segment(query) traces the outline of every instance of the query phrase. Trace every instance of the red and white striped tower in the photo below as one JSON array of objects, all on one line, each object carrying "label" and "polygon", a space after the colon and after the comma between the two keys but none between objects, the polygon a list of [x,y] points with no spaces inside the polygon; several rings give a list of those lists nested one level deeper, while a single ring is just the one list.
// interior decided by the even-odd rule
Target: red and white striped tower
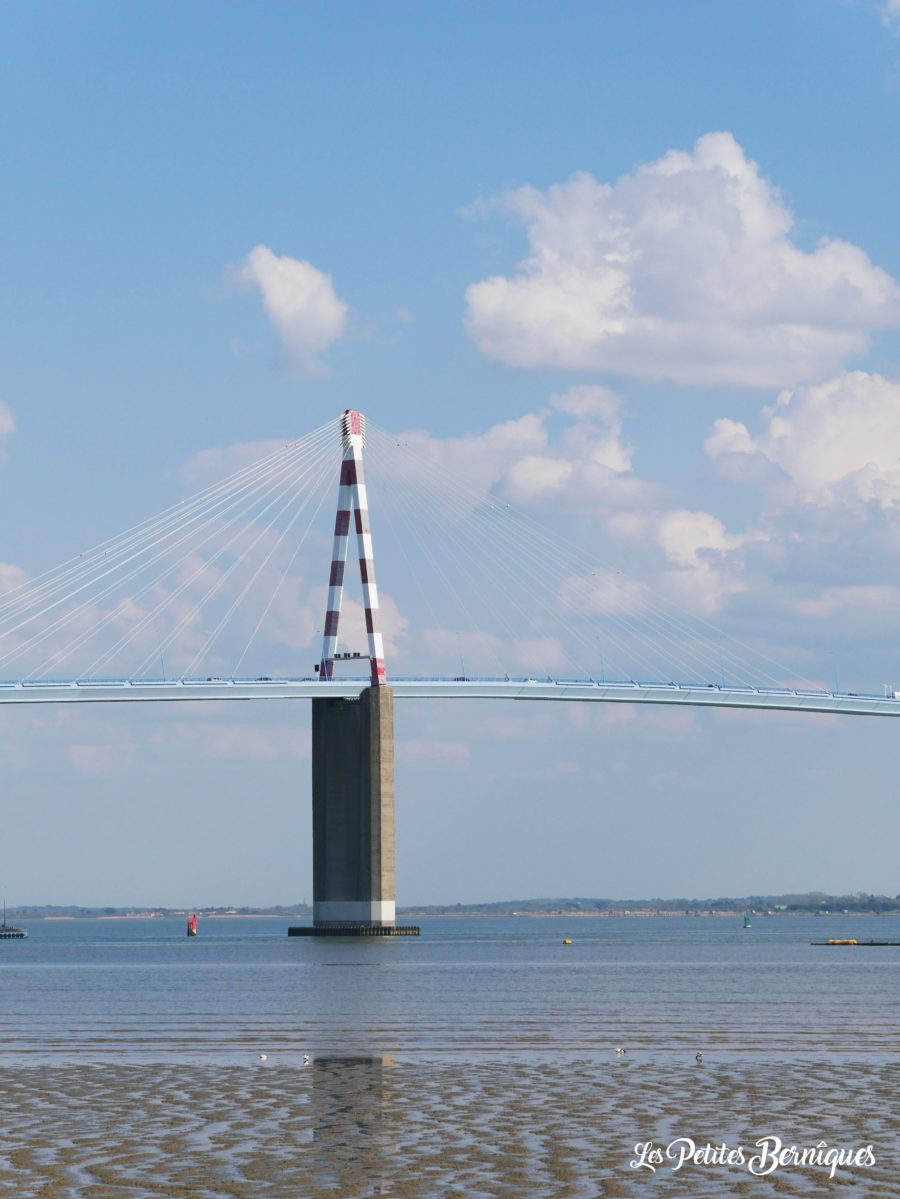
[{"label": "red and white striped tower", "polygon": [[326,616],[319,679],[325,682],[333,678],[335,658],[350,530],[351,514],[355,525],[364,604],[372,685],[380,685],[386,682],[382,634],[378,630],[378,600],[363,462],[365,418],[358,410],[346,410],[342,415],[340,424],[343,453]]}]

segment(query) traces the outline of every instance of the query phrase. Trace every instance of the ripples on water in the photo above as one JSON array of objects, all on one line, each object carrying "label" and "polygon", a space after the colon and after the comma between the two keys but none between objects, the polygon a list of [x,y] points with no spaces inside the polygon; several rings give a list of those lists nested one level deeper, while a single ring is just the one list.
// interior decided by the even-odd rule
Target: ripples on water
[{"label": "ripples on water", "polygon": [[32,922],[25,942],[0,942],[3,1000],[0,1015],[0,1050],[4,1056],[28,1054],[50,1061],[70,1057],[238,1061],[252,1050],[381,1053],[604,1053],[623,1043],[633,1052],[678,1053],[701,1046],[729,1053],[844,1053],[876,1055],[897,1053],[900,948],[823,948],[808,943],[831,935],[900,940],[900,918],[756,918],[752,930],[731,918],[580,918],[443,918],[425,922],[419,939],[349,941],[287,938],[283,919],[221,919],[201,921],[201,936],[188,940],[181,920]]}]

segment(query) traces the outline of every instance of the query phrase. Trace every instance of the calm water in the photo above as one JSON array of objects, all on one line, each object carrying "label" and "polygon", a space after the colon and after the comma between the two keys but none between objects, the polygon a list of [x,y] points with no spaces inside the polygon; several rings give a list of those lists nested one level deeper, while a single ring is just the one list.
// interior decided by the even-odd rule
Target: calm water
[{"label": "calm water", "polygon": [[26,942],[0,942],[0,1064],[102,1061],[231,1063],[265,1051],[273,1061],[293,1054],[502,1055],[505,1059],[567,1054],[608,1056],[613,1046],[625,1045],[638,1059],[701,1049],[718,1057],[777,1056],[862,1058],[873,1063],[900,1057],[900,948],[816,948],[808,942],[833,936],[900,940],[900,918],[756,918],[748,931],[735,919],[445,918],[424,921],[422,938],[358,942],[289,938],[284,919],[205,919],[196,940],[185,938],[183,920],[32,922]]}]

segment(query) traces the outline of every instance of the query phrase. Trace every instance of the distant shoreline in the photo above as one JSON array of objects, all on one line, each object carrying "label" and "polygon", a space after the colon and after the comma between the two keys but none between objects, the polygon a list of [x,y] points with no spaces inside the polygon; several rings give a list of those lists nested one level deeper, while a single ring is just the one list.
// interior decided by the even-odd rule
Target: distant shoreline
[{"label": "distant shoreline", "polygon": [[[563,917],[567,918],[734,917],[748,913],[754,917],[804,916],[853,917],[879,915],[900,915],[900,898],[860,893],[845,896],[811,893],[742,897],[650,899],[538,898],[463,904],[398,906],[398,915],[407,918],[467,917]],[[216,906],[190,908],[110,906],[42,905],[35,904],[8,908],[8,918],[19,920],[69,921],[80,919],[110,921],[188,918],[194,910],[204,920],[229,919],[267,919],[312,920],[312,906],[307,904],[256,907]]]},{"label": "distant shoreline", "polygon": [[[638,919],[661,918],[734,918],[743,915],[742,911],[727,909],[660,910],[644,909],[591,911],[553,910],[511,911],[476,910],[459,912],[452,910],[440,911],[398,908],[398,916],[432,919],[457,918],[554,918],[599,919],[622,918]],[[91,920],[103,922],[147,921],[186,918],[182,913],[126,913],[119,915],[100,915],[86,912],[81,914],[65,916],[33,914],[17,915],[16,919],[57,923]],[[778,918],[798,916],[833,917],[887,916],[900,915],[899,909],[876,912],[867,909],[858,909],[818,911],[810,910],[774,911],[748,910],[750,915],[762,918]],[[312,918],[311,913],[289,913],[262,911],[253,913],[214,913],[197,909],[198,917],[207,920],[244,920]]]}]

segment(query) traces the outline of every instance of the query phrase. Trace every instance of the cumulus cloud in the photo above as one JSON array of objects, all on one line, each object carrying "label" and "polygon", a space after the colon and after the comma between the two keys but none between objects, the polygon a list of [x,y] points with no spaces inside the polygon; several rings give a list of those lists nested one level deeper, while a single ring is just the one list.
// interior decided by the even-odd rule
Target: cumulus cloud
[{"label": "cumulus cloud", "polygon": [[[680,508],[659,508],[640,512],[624,511],[613,516],[607,521],[607,530],[612,535],[642,551],[644,570],[659,592],[705,615],[719,611],[728,598],[746,589],[743,561],[737,553],[751,539],[748,535],[729,533],[722,521],[711,513]],[[562,598],[565,605],[600,614],[620,615],[641,614],[656,601],[651,591],[613,570],[594,570],[590,578],[568,580],[563,589]],[[753,534],[752,539],[760,539],[762,534]],[[647,551],[655,546],[655,555]]]},{"label": "cumulus cloud", "polygon": [[579,612],[594,615],[630,615],[642,612],[646,606],[647,594],[644,588],[635,581],[610,568],[600,568],[592,571],[589,576],[582,574],[568,576],[560,586],[560,604],[565,612]]},{"label": "cumulus cloud", "polygon": [[738,535],[729,534],[720,520],[707,512],[676,509],[664,513],[659,522],[657,533],[659,542],[669,560],[679,567],[696,567],[702,562],[704,553],[720,554],[740,546],[743,539]]},{"label": "cumulus cloud", "polygon": [[675,568],[665,573],[666,586],[682,601],[689,603],[696,610],[709,614],[718,611],[729,597],[745,589],[746,584],[741,576],[741,565],[730,558],[731,551],[741,548],[744,541],[743,535],[729,534],[719,518],[707,512],[676,509],[661,514],[657,524],[657,537],[666,557]]},{"label": "cumulus cloud", "polygon": [[742,422],[738,422],[725,418],[715,420],[711,433],[704,442],[705,451],[712,457],[728,454],[751,454],[756,452],[756,446],[746,426]]},{"label": "cumulus cloud", "polygon": [[762,433],[754,437],[742,422],[718,420],[704,445],[710,457],[728,462],[745,455],[747,459],[758,456],[776,467],[790,483],[799,501],[818,504],[872,503],[885,510],[900,507],[900,383],[867,372],[857,371],[843,374],[822,384],[783,391],[774,406],[764,410],[766,423]]},{"label": "cumulus cloud", "polygon": [[566,432],[564,442],[571,449],[584,447],[583,457],[592,465],[617,474],[626,474],[632,470],[633,448],[623,442],[623,429],[621,415],[621,398],[607,388],[598,386],[576,386],[561,394],[552,396],[550,402],[553,408],[576,418],[576,424]]},{"label": "cumulus cloud", "polygon": [[753,487],[758,510],[743,533],[743,545],[722,556],[733,572],[740,564],[750,589],[740,602],[743,612],[752,604],[778,614],[791,631],[781,636],[801,643],[810,628],[831,627],[844,638],[851,634],[861,639],[877,628],[897,627],[900,616],[900,571],[900,382],[872,372],[844,372],[826,382],[783,390],[775,403],[762,409],[759,421],[716,420],[704,446],[722,478]]},{"label": "cumulus cloud", "polygon": [[266,312],[295,369],[302,375],[320,375],[328,372],[319,356],[345,333],[349,311],[348,305],[337,296],[331,277],[308,262],[285,255],[279,256],[266,246],[258,245],[249,253],[240,266],[233,271],[233,276],[238,282],[259,292]]},{"label": "cumulus cloud", "polygon": [[[602,386],[580,386],[550,397],[547,408],[493,426],[481,433],[454,438],[437,438],[420,430],[398,434],[396,443],[403,451],[403,468],[438,490],[445,479],[455,488],[459,479],[465,479],[474,496],[491,492],[522,507],[540,506],[550,502],[584,507],[586,499],[615,505],[644,502],[644,484],[633,475],[632,463],[633,449],[623,439],[620,397]],[[458,496],[453,502],[460,516],[465,515]],[[561,422],[557,414],[569,419]]]},{"label": "cumulus cloud", "polygon": [[446,480],[464,479],[474,495],[486,494],[502,480],[512,464],[531,454],[542,454],[548,446],[549,438],[544,414],[529,413],[519,418],[494,425],[482,433],[440,439],[423,430],[409,430],[396,435],[393,441],[399,451],[398,462],[416,482],[427,483],[437,488]]},{"label": "cumulus cloud", "polygon": [[[339,649],[367,653],[367,635],[364,605],[345,594],[342,607],[339,628]],[[398,656],[402,640],[408,626],[408,619],[403,616],[394,600],[383,591],[379,591],[379,602],[378,625],[383,637],[385,654],[391,657]],[[315,593],[320,597],[319,620],[324,619],[327,591],[323,589]],[[354,586],[352,570],[347,575],[347,590]]]},{"label": "cumulus cloud", "polygon": [[871,331],[900,324],[900,287],[856,246],[840,240],[823,238],[813,252],[802,251],[791,239],[792,218],[777,191],[729,133],[711,133],[699,139],[691,153],[673,150],[610,185],[582,172],[544,191],[524,186],[494,201],[496,206],[525,223],[530,251],[513,275],[492,277],[467,288],[466,328],[473,341],[485,356],[519,367],[553,367],[610,372],[680,383],[772,387],[822,380],[868,348]]}]

